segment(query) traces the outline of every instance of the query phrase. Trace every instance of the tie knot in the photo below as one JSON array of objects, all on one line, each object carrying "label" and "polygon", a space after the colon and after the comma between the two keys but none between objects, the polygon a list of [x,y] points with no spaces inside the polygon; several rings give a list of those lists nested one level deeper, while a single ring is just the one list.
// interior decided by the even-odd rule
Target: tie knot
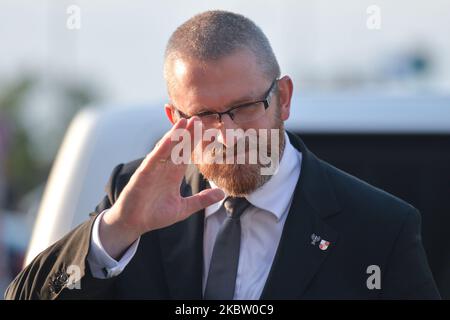
[{"label": "tie knot", "polygon": [[232,218],[239,219],[242,214],[245,210],[250,204],[246,198],[236,197],[228,197],[224,202],[224,207],[228,215]]}]

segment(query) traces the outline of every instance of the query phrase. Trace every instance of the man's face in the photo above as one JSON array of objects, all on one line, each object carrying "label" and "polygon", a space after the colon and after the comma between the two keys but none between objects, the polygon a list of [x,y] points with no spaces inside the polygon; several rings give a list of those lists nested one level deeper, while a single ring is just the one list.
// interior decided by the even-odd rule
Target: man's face
[{"label": "man's face", "polygon": [[[200,114],[205,111],[216,112],[224,112],[233,107],[264,99],[266,94],[274,79],[270,79],[265,75],[252,52],[247,50],[241,50],[216,61],[202,62],[191,59],[178,59],[173,62],[172,69],[172,85],[170,92],[172,104],[166,106],[166,112],[169,118],[173,122],[177,120],[174,108],[189,116]],[[289,117],[290,100],[292,93],[292,82],[287,76],[277,81],[275,88],[271,93],[269,106],[261,116],[250,121],[236,123],[227,115],[223,115],[221,120],[207,125],[204,129],[217,128],[216,143],[220,143],[224,155],[232,149],[232,154],[236,154],[238,139],[227,139],[227,130],[241,129],[245,131],[252,128],[258,133],[265,129],[269,138],[265,143],[268,153],[274,147],[280,158],[284,147],[284,133],[283,122]],[[207,179],[211,180],[229,195],[238,196],[244,196],[254,191],[268,180],[270,176],[261,174],[261,163],[249,163],[247,155],[245,164],[233,163],[201,163],[197,164],[200,171]],[[279,144],[273,147],[270,140],[270,129],[278,129]],[[203,141],[204,147],[212,141]],[[244,149],[248,153],[248,143]]]}]

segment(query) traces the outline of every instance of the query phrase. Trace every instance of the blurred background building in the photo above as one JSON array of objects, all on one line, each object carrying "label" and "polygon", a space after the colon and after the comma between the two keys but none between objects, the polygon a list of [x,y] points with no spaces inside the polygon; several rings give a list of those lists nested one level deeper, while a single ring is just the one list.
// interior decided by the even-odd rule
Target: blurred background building
[{"label": "blurred background building", "polygon": [[211,9],[223,9],[242,13],[256,22],[267,34],[281,65],[282,72],[293,77],[296,95],[317,96],[338,93],[355,94],[381,92],[394,95],[429,94],[444,95],[450,94],[450,1],[440,0],[417,2],[402,0],[345,0],[341,1],[323,0],[260,0],[194,1],[187,0],[149,1],[1,0],[0,5],[0,293],[20,269],[47,177],[67,126],[77,111],[88,105],[130,105],[148,103],[163,103],[167,97],[162,73],[163,55],[166,42],[176,27],[196,13]]}]

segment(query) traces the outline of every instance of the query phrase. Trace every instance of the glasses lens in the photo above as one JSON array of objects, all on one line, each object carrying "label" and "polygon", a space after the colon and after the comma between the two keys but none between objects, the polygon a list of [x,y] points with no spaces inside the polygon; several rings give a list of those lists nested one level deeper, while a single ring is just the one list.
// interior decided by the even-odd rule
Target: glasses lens
[{"label": "glasses lens", "polygon": [[214,125],[219,119],[218,115],[216,114],[208,114],[210,115],[205,115],[201,116],[201,118],[203,125],[210,126]]},{"label": "glasses lens", "polygon": [[263,102],[259,102],[251,105],[241,107],[233,110],[234,121],[237,123],[242,123],[256,120],[261,117],[265,114],[265,109],[264,104]]}]

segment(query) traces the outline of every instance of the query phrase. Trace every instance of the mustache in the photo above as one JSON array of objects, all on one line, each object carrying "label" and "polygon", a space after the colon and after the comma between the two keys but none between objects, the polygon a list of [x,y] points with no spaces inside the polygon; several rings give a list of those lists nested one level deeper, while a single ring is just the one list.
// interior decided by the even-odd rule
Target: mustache
[{"label": "mustache", "polygon": [[265,141],[261,142],[258,136],[258,142],[252,142],[249,137],[244,137],[238,139],[232,146],[228,147],[222,143],[217,147],[213,147],[211,151],[211,156],[215,157],[219,157],[221,156],[225,157],[233,155],[235,158],[240,154],[246,153],[252,151],[258,152],[260,147],[261,147],[261,143],[265,143],[265,152],[269,157],[271,154],[270,141]]}]

